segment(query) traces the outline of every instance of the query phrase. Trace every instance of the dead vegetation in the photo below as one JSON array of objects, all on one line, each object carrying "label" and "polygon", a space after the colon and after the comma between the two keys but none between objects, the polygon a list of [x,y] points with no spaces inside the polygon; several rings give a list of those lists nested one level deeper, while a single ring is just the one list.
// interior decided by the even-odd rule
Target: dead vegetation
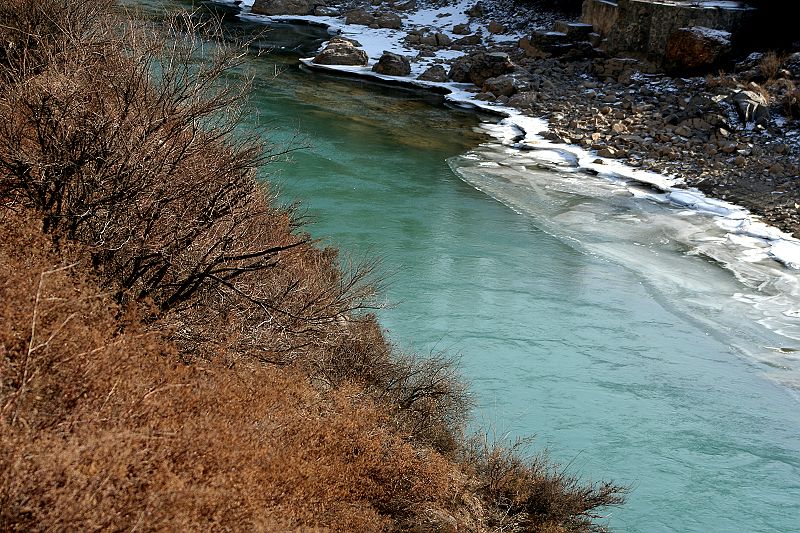
[{"label": "dead vegetation", "polygon": [[171,25],[167,36],[146,25],[114,18],[110,3],[84,0],[13,0],[0,6],[0,402],[0,530],[106,529],[204,529],[271,530],[310,527],[364,531],[469,529],[586,531],[597,508],[621,503],[619,486],[582,486],[540,462],[526,463],[495,446],[471,453],[461,434],[469,402],[467,392],[448,358],[403,356],[389,346],[372,314],[371,264],[348,267],[333,249],[318,249],[288,210],[275,207],[265,186],[254,179],[257,169],[283,153],[237,127],[248,82],[237,73],[244,53],[215,39],[221,27],[189,17]]}]

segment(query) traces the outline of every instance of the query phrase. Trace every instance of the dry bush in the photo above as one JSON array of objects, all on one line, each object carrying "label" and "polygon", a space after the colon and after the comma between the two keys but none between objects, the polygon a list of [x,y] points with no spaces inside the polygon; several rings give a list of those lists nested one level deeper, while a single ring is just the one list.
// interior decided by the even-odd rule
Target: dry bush
[{"label": "dry bush", "polygon": [[784,56],[779,54],[774,51],[769,51],[763,55],[763,56],[759,62],[758,67],[759,72],[767,82],[772,81],[778,78],[782,67],[785,60]]},{"label": "dry bush", "polygon": [[470,440],[463,449],[462,463],[471,468],[479,483],[476,491],[488,505],[488,526],[500,530],[521,531],[576,532],[604,531],[603,526],[595,522],[603,517],[600,512],[601,508],[622,504],[627,489],[608,482],[586,483],[550,462],[545,452],[525,458],[530,439],[517,441],[510,446],[491,441],[487,434],[478,434]]},{"label": "dry bush", "polygon": [[800,89],[791,81],[787,80],[782,92],[781,91],[780,104],[784,115],[792,119],[796,119],[800,118]]},{"label": "dry bush", "polygon": [[711,89],[719,88],[728,89],[734,89],[739,87],[739,83],[735,77],[720,70],[716,75],[707,75],[705,79],[706,85]]},{"label": "dry bush", "polygon": [[395,434],[389,417],[364,396],[361,388],[343,384],[338,391],[322,393],[310,386],[302,374],[243,363],[234,369],[210,363],[190,365],[177,364],[176,350],[163,335],[141,328],[133,308],[125,312],[80,273],[81,265],[61,265],[53,255],[42,252],[48,241],[32,227],[35,222],[5,211],[0,226],[0,347],[3,382],[0,391],[0,530],[105,529],[189,529],[224,528],[266,530],[325,527],[337,530],[384,531],[433,510],[446,508],[458,488],[453,466],[436,453],[415,447]]},{"label": "dry bush", "polygon": [[[220,35],[217,23],[180,19],[171,23],[172,39],[130,24],[112,32],[105,19],[96,18],[97,29],[77,32],[94,36],[91,53],[69,47],[83,40],[64,37],[68,44],[53,49],[33,71],[11,68],[0,106],[9,120],[0,122],[0,162],[6,199],[38,211],[55,242],[81,242],[89,251],[93,266],[120,301],[153,301],[157,309],[153,319],[167,322],[185,360],[221,358],[232,364],[243,357],[283,365],[293,363],[333,386],[356,379],[394,407],[406,431],[444,449],[453,449],[453,435],[462,423],[466,409],[465,395],[449,363],[439,359],[414,361],[394,359],[372,317],[360,317],[352,312],[369,307],[376,286],[368,280],[374,265],[365,263],[344,268],[335,249],[317,249],[306,235],[298,232],[290,212],[272,207],[267,189],[253,179],[258,166],[281,154],[265,152],[259,138],[236,131],[247,83],[226,83],[228,73],[242,61],[242,50],[218,43],[208,51],[207,38]],[[196,55],[211,56],[198,67],[192,60]]]},{"label": "dry bush", "polygon": [[[149,28],[131,24],[113,27],[113,21],[96,17],[72,34],[67,26],[61,42],[41,44],[35,70],[23,61],[8,66],[0,108],[9,119],[0,125],[0,167],[4,172],[2,192],[16,203],[36,209],[43,216],[45,229],[57,243],[65,239],[87,245],[94,265],[117,291],[117,299],[153,300],[162,313],[169,312],[188,353],[225,351],[203,343],[215,341],[217,325],[234,321],[243,334],[231,336],[238,352],[251,352],[261,359],[284,363],[295,360],[306,345],[336,342],[328,339],[335,323],[352,311],[365,306],[373,288],[365,282],[370,264],[343,271],[333,250],[321,251],[312,246],[307,235],[297,232],[289,212],[272,207],[265,187],[254,180],[259,166],[282,155],[281,149],[267,151],[256,133],[247,134],[237,130],[249,84],[231,71],[240,65],[245,49],[232,48],[213,38],[219,35],[218,22],[198,23],[188,17],[173,22],[169,39]],[[91,35],[91,46],[85,46],[83,35]]]}]

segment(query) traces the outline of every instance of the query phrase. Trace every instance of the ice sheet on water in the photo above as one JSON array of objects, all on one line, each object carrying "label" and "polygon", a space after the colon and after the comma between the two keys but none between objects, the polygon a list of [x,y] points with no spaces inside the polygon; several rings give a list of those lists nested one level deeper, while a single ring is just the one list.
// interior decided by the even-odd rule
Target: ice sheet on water
[{"label": "ice sheet on water", "polygon": [[[532,218],[541,229],[575,247],[626,266],[648,282],[663,299],[712,331],[729,336],[727,340],[752,360],[767,365],[766,375],[778,381],[800,388],[800,363],[785,356],[800,346],[800,271],[791,268],[800,258],[800,243],[775,229],[754,220],[744,209],[722,201],[706,198],[700,192],[671,189],[665,181],[659,184],[666,188],[660,192],[632,180],[629,173],[593,175],[552,165],[552,149],[520,151],[511,149],[502,141],[510,136],[494,129],[498,138],[450,161],[451,167],[463,180],[519,212]],[[767,349],[767,345],[780,347],[782,351]]]}]

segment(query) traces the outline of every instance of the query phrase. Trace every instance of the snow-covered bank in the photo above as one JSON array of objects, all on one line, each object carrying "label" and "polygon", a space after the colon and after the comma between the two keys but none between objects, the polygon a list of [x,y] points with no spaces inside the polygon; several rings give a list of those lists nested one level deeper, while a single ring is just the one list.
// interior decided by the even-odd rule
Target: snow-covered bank
[{"label": "snow-covered bank", "polygon": [[[492,113],[506,116],[500,127],[487,129],[502,142],[523,149],[535,148],[543,158],[550,159],[555,154],[571,154],[570,158],[577,161],[577,167],[595,173],[599,178],[628,180],[650,185],[662,191],[659,201],[669,201],[677,206],[702,212],[714,217],[717,223],[732,234],[756,240],[762,253],[756,255],[750,250],[744,250],[742,256],[750,262],[770,257],[793,269],[800,269],[800,240],[758,221],[745,209],[725,201],[709,198],[698,190],[681,188],[681,181],[670,177],[625,166],[612,159],[598,158],[596,154],[573,145],[558,144],[546,140],[537,134],[547,130],[547,122],[541,119],[525,116],[516,109],[477,100],[470,84],[424,81],[415,79],[429,67],[462,56],[463,52],[452,50],[440,50],[430,57],[420,57],[411,63],[411,76],[395,77],[372,72],[371,67],[386,50],[409,56],[417,54],[402,41],[411,29],[431,28],[452,38],[459,37],[452,32],[453,25],[469,23],[466,13],[472,2],[468,0],[461,0],[447,7],[422,9],[404,14],[404,29],[398,30],[377,28],[345,23],[342,18],[325,16],[268,16],[253,14],[249,10],[255,0],[244,0],[241,4],[241,19],[267,24],[274,21],[312,23],[327,26],[329,33],[357,40],[370,58],[370,66],[316,65],[311,58],[300,59],[302,63],[312,68],[362,76],[389,82],[448,92],[446,99],[455,105],[478,108]],[[521,37],[512,33],[494,35],[485,30],[486,43],[517,40]],[[215,0],[219,4],[240,5],[236,0]]]},{"label": "snow-covered bank", "polygon": [[[684,188],[680,179],[626,166],[612,159],[599,158],[595,152],[576,146],[546,140],[539,133],[548,130],[546,121],[524,115],[516,109],[475,99],[475,87],[467,84],[427,82],[414,79],[431,65],[453,59],[464,52],[440,49],[433,57],[423,57],[411,63],[411,77],[395,77],[377,74],[369,67],[315,65],[310,58],[301,60],[307,66],[394,83],[411,84],[418,87],[450,92],[445,98],[455,105],[478,108],[506,116],[497,123],[485,124],[484,129],[495,139],[470,155],[473,168],[461,161],[454,170],[467,182],[517,209],[528,211],[511,197],[515,194],[525,197],[531,188],[542,187],[569,189],[580,195],[596,194],[602,197],[612,190],[615,199],[625,197],[667,207],[656,216],[630,218],[629,224],[655,223],[656,217],[671,244],[689,254],[709,258],[732,272],[747,290],[733,297],[760,310],[754,319],[791,339],[794,345],[800,337],[800,241],[760,221],[745,209],[731,203],[709,197],[697,190]],[[450,30],[454,24],[466,23],[469,2],[463,1],[445,8],[424,10],[406,14],[404,30],[377,29],[359,25],[346,25],[341,18],[313,16],[289,16],[267,17],[250,13],[246,4],[240,16],[244,19],[260,23],[300,21],[326,25],[331,33],[357,40],[374,65],[385,50],[413,56],[417,52],[407,47],[403,40],[410,29],[424,27],[455,37]],[[632,253],[587,245],[593,253],[604,253],[613,259],[624,262],[634,261]],[[501,193],[491,190],[480,180],[490,175],[491,180],[508,180]],[[580,230],[579,224],[570,226],[569,239],[592,239],[592,232]],[[553,223],[540,221],[553,234],[563,231],[557,225],[565,220],[564,213],[557,213],[561,218]],[[787,350],[797,348],[793,345],[778,351],[778,360],[769,363],[779,366],[790,357]],[[592,219],[585,218],[583,225],[602,222],[602,212]],[[642,262],[642,273],[647,276],[646,268],[658,267],[653,263]],[[514,40],[519,36],[507,34],[492,39]],[[668,267],[680,273],[680,263],[671,263]],[[581,220],[577,213],[570,212],[571,221]],[[557,185],[557,179],[569,184],[568,188]],[[550,169],[547,177],[536,168]],[[496,172],[496,168],[509,169],[514,172]],[[687,288],[686,295],[699,288]],[[626,220],[622,217],[614,222],[621,224]],[[677,281],[665,278],[665,284]],[[672,216],[675,224],[665,221]]]}]

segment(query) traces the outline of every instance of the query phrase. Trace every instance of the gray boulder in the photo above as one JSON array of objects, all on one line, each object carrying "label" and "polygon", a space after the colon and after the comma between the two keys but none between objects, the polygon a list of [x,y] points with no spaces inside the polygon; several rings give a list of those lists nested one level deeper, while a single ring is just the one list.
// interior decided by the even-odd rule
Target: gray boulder
[{"label": "gray boulder", "polygon": [[308,15],[313,14],[316,7],[325,3],[318,0],[255,0],[251,9],[252,13],[268,15]]},{"label": "gray boulder", "polygon": [[407,1],[396,3],[394,5],[394,9],[400,11],[408,11],[416,8],[416,0],[407,0]]},{"label": "gray boulder", "polygon": [[383,13],[376,16],[375,22],[380,28],[395,29],[400,29],[402,25],[402,21],[399,15],[392,13]]},{"label": "gray boulder", "polygon": [[345,20],[346,24],[350,24],[363,25],[369,26],[375,24],[376,20],[375,16],[363,9],[358,9],[351,11],[347,12],[345,16]]},{"label": "gray boulder", "polygon": [[334,37],[329,42],[327,46],[313,59],[314,63],[325,65],[351,65],[366,66],[368,62],[368,57],[365,51],[356,47],[352,41],[342,38]]},{"label": "gray boulder", "polygon": [[373,66],[372,70],[377,73],[393,76],[407,76],[411,71],[409,59],[404,56],[390,52],[384,50],[383,54],[377,63]]},{"label": "gray boulder", "polygon": [[424,71],[417,79],[426,81],[441,82],[446,82],[448,78],[447,77],[447,73],[445,69],[442,65],[433,65]]},{"label": "gray boulder", "polygon": [[726,99],[733,104],[741,120],[745,124],[752,122],[759,124],[763,124],[767,122],[770,116],[768,104],[764,96],[756,92],[747,90],[742,90],[731,95]]},{"label": "gray boulder", "polygon": [[506,74],[514,70],[514,65],[510,60],[508,54],[500,52],[491,53],[477,52],[461,58],[453,62],[448,76],[454,81],[459,82],[469,82],[481,87],[487,79],[492,78]]},{"label": "gray boulder", "polygon": [[482,87],[482,92],[489,92],[498,97],[501,96],[512,96],[516,91],[515,80],[511,77],[507,75],[503,75],[486,79]]}]

